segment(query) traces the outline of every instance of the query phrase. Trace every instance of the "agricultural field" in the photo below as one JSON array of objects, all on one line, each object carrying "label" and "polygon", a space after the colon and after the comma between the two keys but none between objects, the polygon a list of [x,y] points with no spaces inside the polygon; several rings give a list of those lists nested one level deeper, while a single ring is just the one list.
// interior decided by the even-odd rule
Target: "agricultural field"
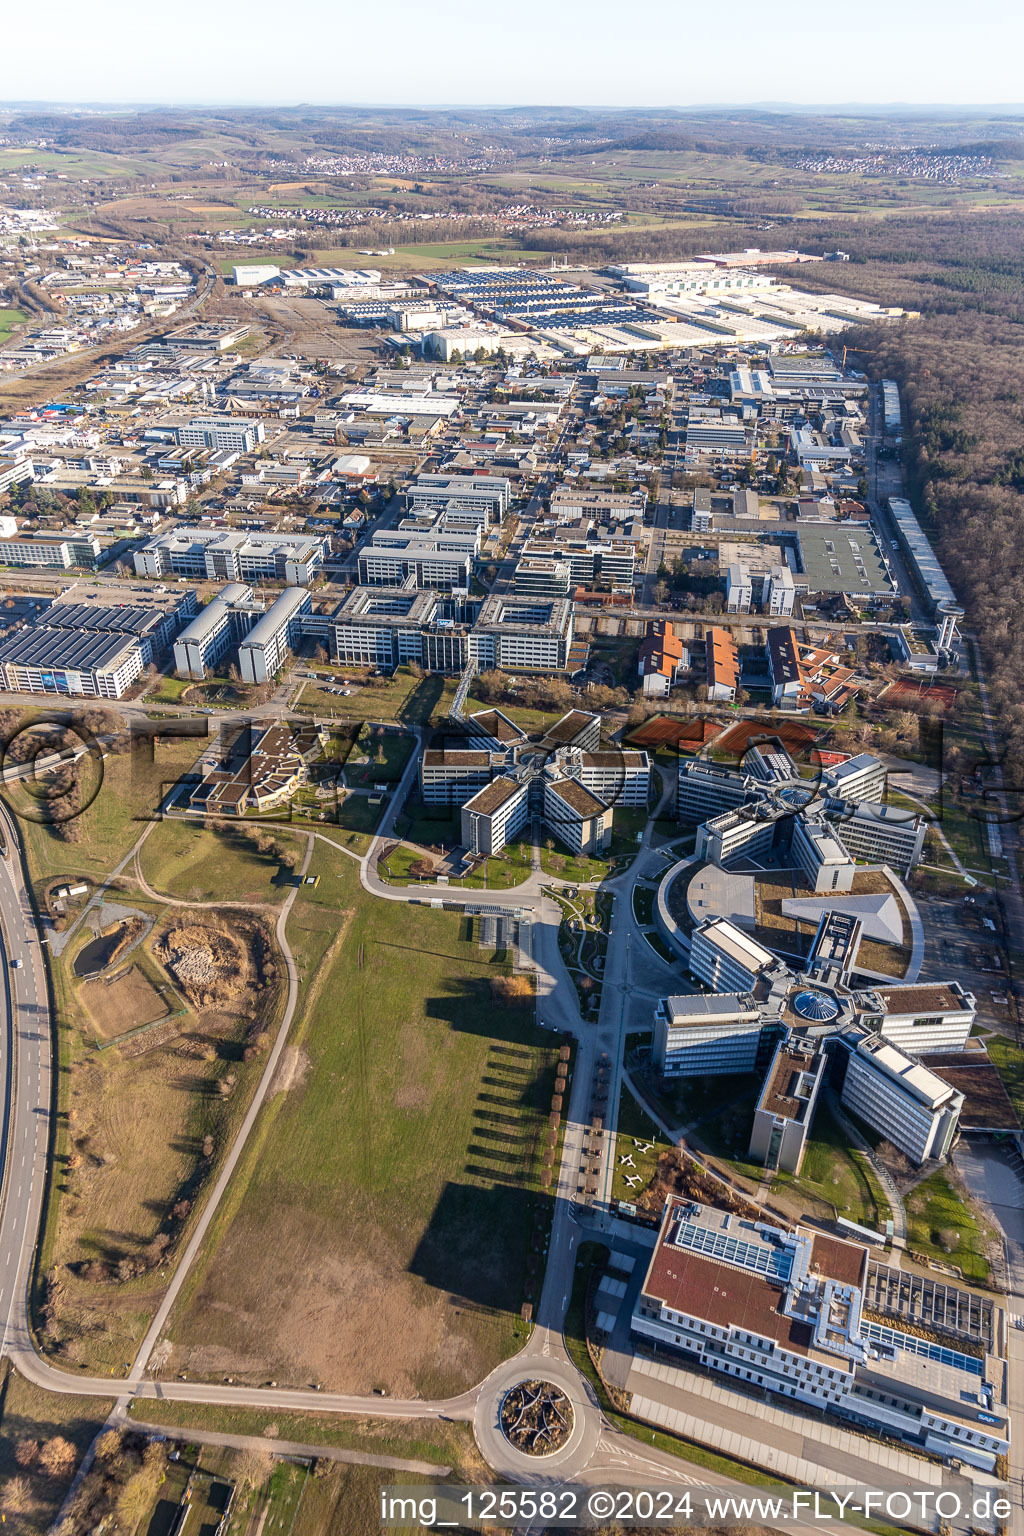
[{"label": "agricultural field", "polygon": [[523,1341],[520,1309],[530,1290],[528,1259],[531,1230],[542,1213],[538,1159],[554,1077],[555,1048],[532,1023],[532,1009],[500,1002],[490,983],[509,970],[502,957],[480,949],[464,932],[465,920],[452,914],[370,900],[359,889],[355,870],[321,845],[311,865],[321,882],[302,890],[289,927],[305,989],[305,1009],[290,1041],[292,1075],[261,1116],[223,1210],[168,1325],[169,1367],[200,1375],[306,1382],[362,1393],[381,1385],[394,1394],[447,1394],[468,1386]]}]

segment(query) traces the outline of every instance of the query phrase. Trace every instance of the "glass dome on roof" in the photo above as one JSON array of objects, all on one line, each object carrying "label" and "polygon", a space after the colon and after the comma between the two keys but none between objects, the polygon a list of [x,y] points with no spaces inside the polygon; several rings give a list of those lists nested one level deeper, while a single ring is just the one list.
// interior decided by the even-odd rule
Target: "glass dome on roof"
[{"label": "glass dome on roof", "polygon": [[800,1017],[817,1022],[827,1022],[837,1018],[839,1011],[837,1003],[826,994],[812,991],[802,991],[793,1000],[793,1009]]}]

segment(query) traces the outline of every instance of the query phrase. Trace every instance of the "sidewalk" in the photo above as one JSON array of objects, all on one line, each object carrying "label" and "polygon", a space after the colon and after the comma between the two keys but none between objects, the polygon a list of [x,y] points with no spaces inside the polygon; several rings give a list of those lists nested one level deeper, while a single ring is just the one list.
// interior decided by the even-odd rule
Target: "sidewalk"
[{"label": "sidewalk", "polygon": [[[964,1498],[970,1493],[966,1479],[935,1462],[919,1458],[883,1442],[857,1435],[820,1416],[782,1408],[738,1394],[695,1371],[637,1356],[626,1386],[632,1396],[631,1413],[694,1441],[806,1485],[822,1487],[856,1484],[871,1488],[888,1485],[955,1490]],[[984,1486],[997,1487],[997,1479],[971,1469],[970,1480]]]}]

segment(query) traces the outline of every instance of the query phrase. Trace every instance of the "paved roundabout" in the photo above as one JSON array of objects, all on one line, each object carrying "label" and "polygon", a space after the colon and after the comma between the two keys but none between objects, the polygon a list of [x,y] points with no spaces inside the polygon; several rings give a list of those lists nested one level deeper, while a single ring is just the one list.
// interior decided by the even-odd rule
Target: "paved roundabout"
[{"label": "paved roundabout", "polygon": [[[601,1410],[592,1390],[568,1361],[521,1355],[503,1363],[480,1385],[474,1417],[474,1433],[481,1453],[497,1477],[513,1481],[529,1481],[535,1485],[541,1480],[553,1480],[560,1484],[578,1475],[588,1464],[596,1451],[602,1428]],[[501,1408],[508,1392],[517,1385],[539,1380],[559,1388],[569,1400],[573,1413],[572,1428],[564,1444],[548,1454],[540,1456],[521,1451],[510,1443],[501,1427]]]}]

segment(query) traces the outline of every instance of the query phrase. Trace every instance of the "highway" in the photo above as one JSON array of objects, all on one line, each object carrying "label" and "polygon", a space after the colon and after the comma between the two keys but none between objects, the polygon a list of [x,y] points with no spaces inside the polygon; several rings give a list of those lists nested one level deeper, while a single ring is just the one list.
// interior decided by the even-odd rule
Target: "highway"
[{"label": "highway", "polygon": [[0,862],[0,962],[3,968],[4,1026],[2,1050],[3,1112],[3,1172],[0,1187],[0,1318],[2,1322],[1,1352],[20,1356],[30,1344],[27,1329],[27,1290],[46,1189],[52,1110],[52,1061],[50,1015],[46,968],[11,818],[1,809],[0,818],[9,853]]}]

